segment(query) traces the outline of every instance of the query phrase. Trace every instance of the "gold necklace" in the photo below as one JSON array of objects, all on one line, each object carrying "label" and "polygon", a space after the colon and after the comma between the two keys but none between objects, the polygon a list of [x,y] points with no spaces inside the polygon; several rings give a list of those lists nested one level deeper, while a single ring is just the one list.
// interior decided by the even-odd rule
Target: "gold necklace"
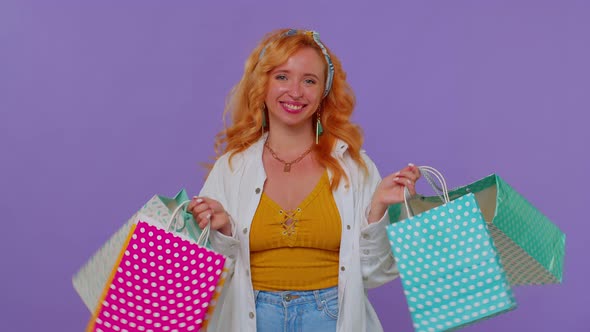
[{"label": "gold necklace", "polygon": [[295,160],[288,162],[278,157],[276,153],[270,147],[267,140],[265,144],[265,146],[269,151],[274,159],[284,164],[283,172],[290,172],[291,168],[292,165],[302,160],[306,155],[310,153],[313,147],[313,144],[304,152],[297,158]]}]

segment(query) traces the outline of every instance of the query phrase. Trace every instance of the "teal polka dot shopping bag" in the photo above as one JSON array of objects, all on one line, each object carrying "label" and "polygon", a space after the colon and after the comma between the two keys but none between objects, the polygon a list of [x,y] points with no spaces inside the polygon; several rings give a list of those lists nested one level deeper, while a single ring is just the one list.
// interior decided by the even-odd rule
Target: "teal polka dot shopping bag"
[{"label": "teal polka dot shopping bag", "polygon": [[390,224],[387,229],[393,253],[397,260],[405,295],[416,331],[442,331],[456,329],[516,308],[516,303],[510,285],[559,283],[562,279],[565,235],[542,214],[496,175],[492,175],[469,185],[449,191],[440,172],[428,166],[420,166],[420,171],[438,195],[430,197],[416,196],[411,198],[407,197],[404,203],[389,206]]}]

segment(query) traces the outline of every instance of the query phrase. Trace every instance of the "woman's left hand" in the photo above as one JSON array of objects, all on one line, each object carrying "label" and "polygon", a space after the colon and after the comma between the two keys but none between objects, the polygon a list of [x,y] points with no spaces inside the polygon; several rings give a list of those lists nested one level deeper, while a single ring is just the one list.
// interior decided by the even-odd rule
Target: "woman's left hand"
[{"label": "woman's left hand", "polygon": [[420,177],[420,171],[415,165],[409,164],[408,166],[399,171],[384,177],[374,192],[368,217],[368,222],[371,223],[378,221],[382,218],[389,205],[399,203],[404,200],[404,188],[407,187],[409,191],[413,196],[416,193],[415,184]]}]

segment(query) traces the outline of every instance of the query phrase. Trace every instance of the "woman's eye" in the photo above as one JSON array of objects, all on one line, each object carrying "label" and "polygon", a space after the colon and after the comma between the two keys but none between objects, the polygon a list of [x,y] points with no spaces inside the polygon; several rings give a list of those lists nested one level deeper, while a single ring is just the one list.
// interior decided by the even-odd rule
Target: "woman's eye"
[{"label": "woman's eye", "polygon": [[305,82],[307,84],[312,85],[316,84],[316,81],[313,79],[306,79]]},{"label": "woman's eye", "polygon": [[287,79],[286,75],[282,74],[278,74],[280,75],[276,75],[275,78],[275,79],[280,80],[285,80]]}]

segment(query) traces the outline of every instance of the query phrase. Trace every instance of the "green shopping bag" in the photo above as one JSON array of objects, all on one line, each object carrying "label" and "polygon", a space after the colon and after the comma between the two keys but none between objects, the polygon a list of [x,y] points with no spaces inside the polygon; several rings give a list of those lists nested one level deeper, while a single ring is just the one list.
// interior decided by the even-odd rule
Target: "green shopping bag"
[{"label": "green shopping bag", "polygon": [[393,253],[397,261],[402,283],[415,330],[419,332],[435,332],[452,330],[484,320],[514,309],[517,307],[507,276],[474,194],[470,193],[450,200],[444,179],[437,170],[422,165],[419,169],[426,179],[430,171],[441,182],[440,199],[443,203],[421,212],[412,211],[407,201],[404,202],[405,213],[408,217],[387,226],[387,233]]},{"label": "green shopping bag", "polygon": [[[565,252],[565,234],[535,207],[496,174],[492,174],[471,184],[448,191],[451,200],[468,194],[473,193],[482,213],[497,249],[511,285],[544,284],[561,283],[563,278],[563,268]],[[442,204],[439,196],[426,197],[417,195],[408,201],[410,207],[414,214],[424,212]],[[395,222],[406,219],[407,213],[402,204],[390,205],[389,210],[390,221]],[[426,180],[433,181],[426,176]]]},{"label": "green shopping bag", "polygon": [[[183,188],[175,197],[171,198],[159,195],[155,195],[146,203],[114,234],[107,241],[77,272],[73,277],[73,285],[85,304],[91,312],[94,312],[107,282],[113,267],[125,242],[137,215],[141,214],[149,217],[163,226],[167,225],[175,209],[184,202],[188,201],[189,197]],[[197,241],[201,232],[194,220],[192,214],[188,213],[184,209],[176,215],[175,225],[177,225],[173,231],[193,240]]]}]

